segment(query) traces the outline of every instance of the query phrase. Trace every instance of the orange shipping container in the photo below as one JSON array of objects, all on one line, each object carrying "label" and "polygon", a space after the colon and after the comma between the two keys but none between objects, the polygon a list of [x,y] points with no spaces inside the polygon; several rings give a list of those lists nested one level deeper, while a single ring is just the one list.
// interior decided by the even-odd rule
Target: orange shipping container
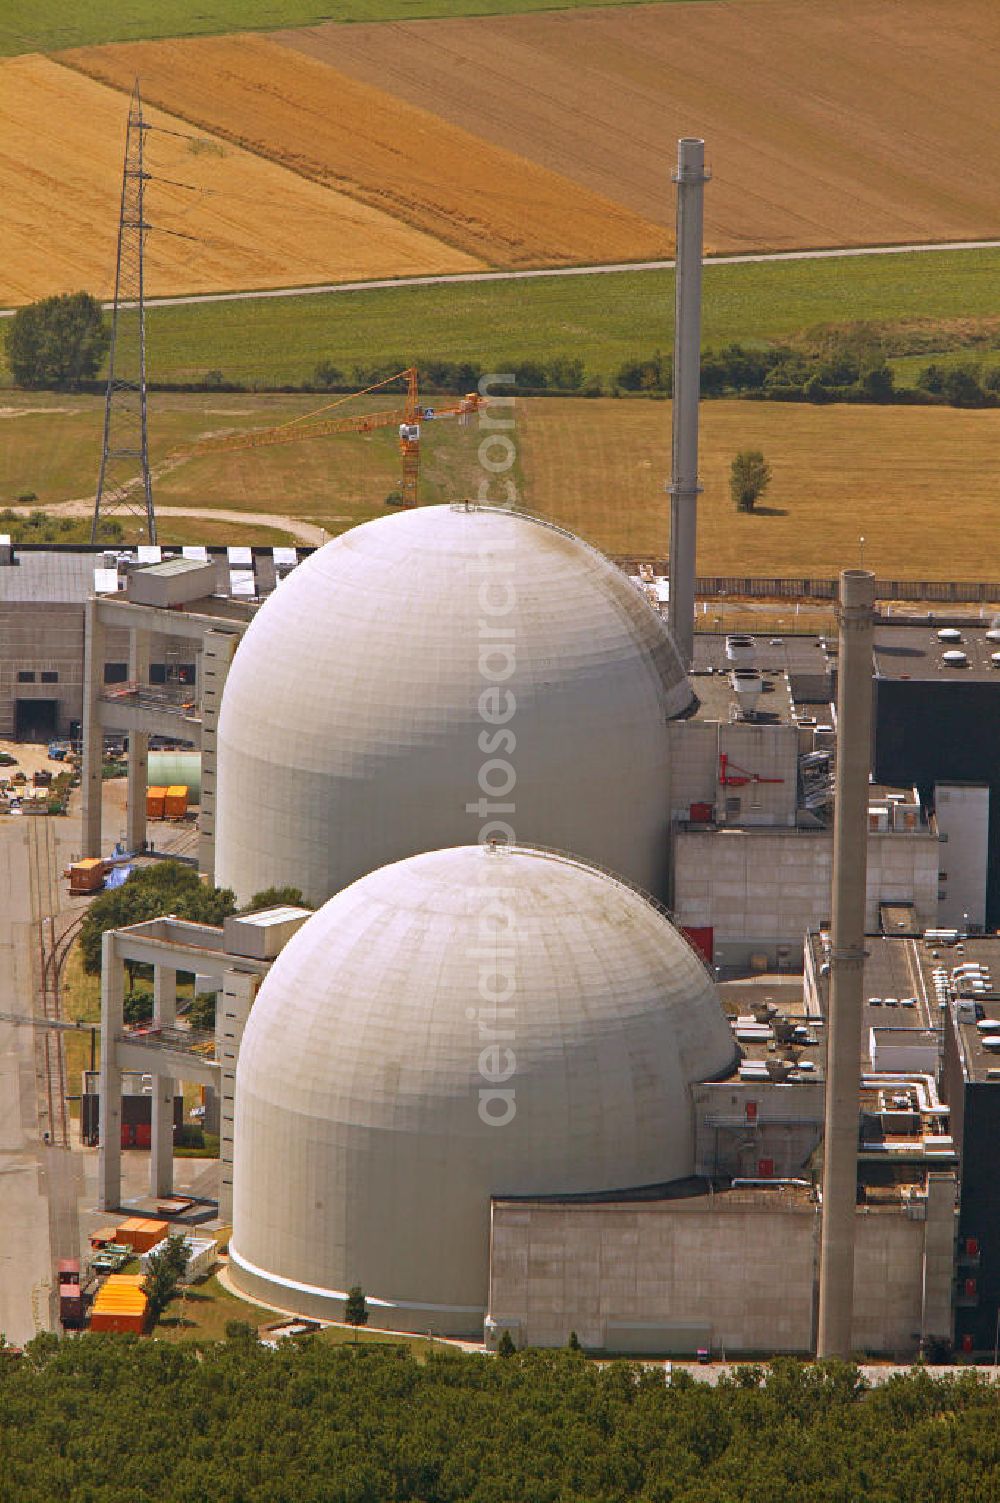
[{"label": "orange shipping container", "polygon": [[141,1287],[142,1277],[135,1275],[111,1275],[100,1287],[93,1303],[90,1326],[95,1331],[130,1332],[141,1334],[145,1328],[148,1309],[148,1300]]},{"label": "orange shipping container", "polygon": [[104,861],[98,858],[88,858],[71,864],[69,870],[71,895],[98,891],[103,887],[105,874]]},{"label": "orange shipping container", "polygon": [[143,1334],[146,1320],[145,1313],[117,1311],[97,1311],[96,1309],[91,1311],[90,1329],[95,1332],[109,1332]]},{"label": "orange shipping container", "polygon": [[129,1218],[116,1228],[114,1241],[119,1244],[130,1244],[136,1254],[144,1253],[169,1234],[169,1224],[163,1221],[140,1218]]},{"label": "orange shipping container", "polygon": [[161,786],[148,786],[147,791],[146,808],[147,818],[163,819],[167,789]]},{"label": "orange shipping container", "polygon": [[165,791],[164,814],[165,818],[180,818],[186,816],[188,803],[188,787],[184,785],[171,785]]}]

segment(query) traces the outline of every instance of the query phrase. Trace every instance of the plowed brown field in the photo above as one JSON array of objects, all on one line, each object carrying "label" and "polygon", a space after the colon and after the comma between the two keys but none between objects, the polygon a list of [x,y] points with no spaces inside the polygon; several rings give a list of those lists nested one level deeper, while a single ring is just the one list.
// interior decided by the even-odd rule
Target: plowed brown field
[{"label": "plowed brown field", "polygon": [[430,110],[668,226],[674,214],[669,174],[676,136],[704,135],[715,177],[706,196],[706,236],[720,250],[870,244],[994,236],[1000,231],[1000,136],[995,127],[1000,8],[995,0],[706,0],[700,2],[388,25],[326,26],[278,34],[286,44]]},{"label": "plowed brown field", "polygon": [[98,79],[125,89],[139,74],[145,95],[157,105],[324,185],[338,190],[497,267],[657,257],[670,253],[671,235],[627,208],[363,82],[351,79],[327,64],[257,35],[84,48],[60,54],[60,59]]},{"label": "plowed brown field", "polygon": [[[281,286],[338,279],[473,269],[480,262],[370,207],[228,143],[207,139],[192,142],[188,125],[154,109],[146,115],[153,126],[182,132],[183,138],[154,129],[147,135],[147,162],[156,179],[147,195],[147,216],[155,227],[147,242],[146,289],[151,294]],[[112,294],[127,102],[123,94],[37,55],[0,61],[0,197],[3,225],[0,259],[0,305],[11,305],[82,287],[103,298]]]}]

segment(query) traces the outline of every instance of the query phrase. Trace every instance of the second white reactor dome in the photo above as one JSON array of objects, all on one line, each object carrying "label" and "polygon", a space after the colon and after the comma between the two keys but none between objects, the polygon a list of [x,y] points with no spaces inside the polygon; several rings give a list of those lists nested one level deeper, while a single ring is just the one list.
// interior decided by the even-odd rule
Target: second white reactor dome
[{"label": "second white reactor dome", "polygon": [[694,695],[663,619],[605,556],[571,534],[521,514],[492,508],[443,505],[404,512],[357,527],[328,544],[299,567],[266,602],[244,635],[225,685],[218,729],[216,880],[243,900],[272,885],[298,886],[311,903],[320,903],[365,873],[411,854],[497,836],[565,850],[606,866],[659,897],[665,893],[668,797],[666,720],[687,712]]},{"label": "second white reactor dome", "polygon": [[712,978],[664,913],[631,888],[579,861],[531,850],[473,846],[415,856],[364,877],[324,905],[289,942],[264,982],[243,1035],[236,1084],[232,1277],[240,1289],[276,1307],[341,1319],[346,1290],[359,1282],[371,1298],[371,1323],[392,1328],[481,1334],[488,1280],[491,1196],[615,1191],[684,1178],[694,1170],[692,1083],[728,1075],[737,1050]]}]

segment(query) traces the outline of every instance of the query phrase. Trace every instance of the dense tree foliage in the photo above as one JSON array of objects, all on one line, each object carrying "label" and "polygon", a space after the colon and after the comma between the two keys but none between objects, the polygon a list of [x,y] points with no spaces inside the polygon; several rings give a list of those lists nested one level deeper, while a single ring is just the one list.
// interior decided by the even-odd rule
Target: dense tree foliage
[{"label": "dense tree foliage", "polygon": [[100,302],[85,292],[50,297],[19,309],[10,321],[6,331],[6,354],[14,380],[19,386],[32,388],[73,386],[96,375],[110,343],[110,333]]},{"label": "dense tree foliage", "polygon": [[150,1254],[147,1263],[147,1269],[142,1287],[148,1298],[151,1322],[155,1324],[170,1303],[187,1271],[189,1259],[185,1235],[181,1233],[168,1237],[162,1250]]},{"label": "dense tree foliage", "polygon": [[855,1369],[834,1364],[813,1369],[783,1360],[769,1370],[744,1367],[715,1389],[680,1375],[668,1387],[661,1368],[615,1363],[601,1367],[569,1352],[521,1352],[505,1361],[447,1352],[421,1363],[394,1346],[326,1346],[315,1339],[270,1350],[245,1339],[195,1348],[126,1337],[86,1336],[67,1341],[38,1337],[20,1362],[0,1355],[0,1443],[4,1496],[26,1503],[161,1503],[491,1503],[743,1503],[788,1503],[803,1498],[815,1503],[951,1503],[1000,1499],[1000,1392],[970,1373],[956,1380],[918,1371],[868,1391]]},{"label": "dense tree foliage", "polygon": [[240,910],[241,914],[253,914],[269,908],[285,906],[307,908],[313,906],[306,902],[300,889],[295,886],[270,887],[252,896],[248,904]]},{"label": "dense tree foliage", "polygon": [[81,927],[80,940],[84,969],[91,974],[99,974],[101,967],[101,938],[105,931],[168,914],[172,914],[191,921],[217,925],[236,911],[235,897],[231,889],[220,889],[203,883],[194,869],[176,861],[162,861],[135,871],[121,887],[101,893],[93,902]]}]

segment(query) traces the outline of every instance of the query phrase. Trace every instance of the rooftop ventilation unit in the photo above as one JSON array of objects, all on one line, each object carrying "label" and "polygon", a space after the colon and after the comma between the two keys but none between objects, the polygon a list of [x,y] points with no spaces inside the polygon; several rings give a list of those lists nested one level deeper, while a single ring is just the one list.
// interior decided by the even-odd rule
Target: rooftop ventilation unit
[{"label": "rooftop ventilation unit", "polygon": [[992,627],[984,633],[987,641],[996,643],[1000,643],[1000,627]]},{"label": "rooftop ventilation unit", "polygon": [[736,664],[750,664],[754,661],[756,654],[756,641],[752,635],[742,634],[732,634],[726,637],[726,657],[729,662]]},{"label": "rooftop ventilation unit", "polygon": [[946,651],[942,654],[942,663],[949,667],[954,668],[967,666],[968,662],[968,655],[963,651],[954,649]]},{"label": "rooftop ventilation unit", "polygon": [[991,653],[991,666],[996,669],[1000,669],[1000,652]]},{"label": "rooftop ventilation unit", "polygon": [[754,669],[737,667],[730,672],[729,678],[730,684],[735,693],[738,706],[741,714],[748,717],[752,715],[764,689],[764,683],[761,674]]},{"label": "rooftop ventilation unit", "polygon": [[936,634],[938,642],[947,643],[961,643],[963,639],[961,631],[956,628],[945,627],[938,630]]}]

